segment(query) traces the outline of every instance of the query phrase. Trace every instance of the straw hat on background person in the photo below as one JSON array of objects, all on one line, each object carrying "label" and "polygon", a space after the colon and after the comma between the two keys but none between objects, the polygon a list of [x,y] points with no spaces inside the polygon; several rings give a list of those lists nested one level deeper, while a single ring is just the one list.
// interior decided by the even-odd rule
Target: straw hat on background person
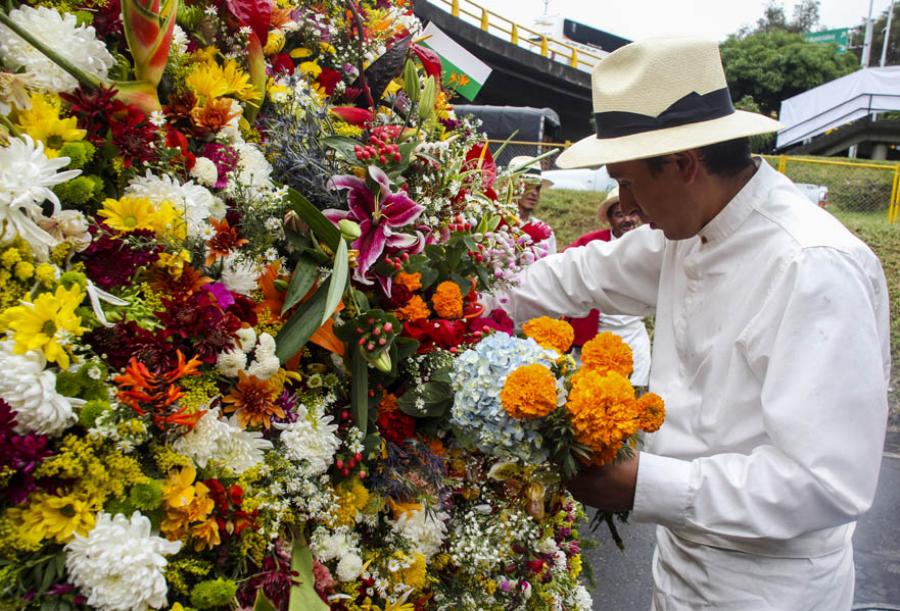
[{"label": "straw hat on background person", "polygon": [[511,172],[521,172],[526,181],[540,179],[542,189],[551,188],[554,183],[550,180],[543,177],[540,165],[541,162],[534,157],[530,156],[516,156],[509,161],[508,168]]},{"label": "straw hat on background person", "polygon": [[611,207],[619,202],[619,187],[614,187],[606,196],[606,197],[598,208],[599,221],[603,227],[610,227],[611,225],[609,217],[609,211]]},{"label": "straw hat on background person", "polygon": [[779,122],[763,115],[737,110],[733,107],[716,42],[689,38],[657,38],[630,44],[618,49],[598,63],[592,74],[592,94],[596,134],[578,141],[559,156],[556,164],[562,168],[588,167],[652,157],[693,149],[738,138],[775,131],[783,127]]}]

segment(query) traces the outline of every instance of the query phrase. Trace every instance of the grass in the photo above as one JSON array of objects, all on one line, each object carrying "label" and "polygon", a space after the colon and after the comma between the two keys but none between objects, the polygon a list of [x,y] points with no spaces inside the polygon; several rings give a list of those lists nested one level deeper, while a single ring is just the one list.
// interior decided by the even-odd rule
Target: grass
[{"label": "grass", "polygon": [[[872,213],[845,211],[830,205],[831,212],[851,230],[870,246],[882,262],[889,290],[891,310],[894,314],[891,319],[891,336],[892,358],[897,365],[893,368],[889,397],[892,410],[892,424],[900,427],[900,225],[888,225],[885,211]],[[542,192],[538,216],[554,228],[561,249],[579,236],[598,227],[596,211],[605,194],[600,193],[560,190],[550,190]]]}]

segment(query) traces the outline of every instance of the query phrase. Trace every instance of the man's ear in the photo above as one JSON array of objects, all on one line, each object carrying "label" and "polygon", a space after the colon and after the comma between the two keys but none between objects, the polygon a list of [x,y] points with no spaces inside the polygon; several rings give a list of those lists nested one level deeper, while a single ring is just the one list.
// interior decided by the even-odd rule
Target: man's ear
[{"label": "man's ear", "polygon": [[701,170],[702,164],[699,151],[695,149],[683,151],[672,154],[674,164],[674,168],[685,184],[691,184],[695,182]]}]

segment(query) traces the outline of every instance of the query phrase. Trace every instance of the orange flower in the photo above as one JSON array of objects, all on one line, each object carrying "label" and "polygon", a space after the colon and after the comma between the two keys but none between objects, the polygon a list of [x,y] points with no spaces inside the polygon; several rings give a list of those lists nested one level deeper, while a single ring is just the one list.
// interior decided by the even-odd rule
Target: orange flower
[{"label": "orange flower", "polygon": [[277,285],[283,282],[285,287],[287,286],[287,277],[281,275],[281,264],[279,260],[268,265],[258,279],[258,283],[263,294],[263,300],[258,303],[256,307],[257,314],[267,320],[274,321],[280,319],[282,307],[284,303],[285,291],[279,288]]},{"label": "orange flower", "polygon": [[210,218],[210,223],[216,231],[216,235],[207,241],[207,249],[206,266],[210,265],[219,258],[225,257],[233,251],[248,243],[248,239],[240,238],[236,227],[231,227],[227,219],[224,218],[220,221]]},{"label": "orange flower", "polygon": [[212,548],[219,545],[221,541],[218,523],[215,518],[209,518],[203,522],[195,525],[191,529],[191,535],[194,539],[194,547],[195,551],[201,551]]},{"label": "orange flower", "polygon": [[583,369],[574,375],[566,406],[577,441],[589,447],[594,452],[593,463],[600,464],[612,462],[623,445],[637,431],[639,422],[638,408],[633,388],[627,379],[618,373],[610,371],[604,375],[595,370]]},{"label": "orange flower", "polygon": [[229,123],[238,113],[233,110],[234,106],[231,99],[223,97],[221,98],[211,98],[206,100],[205,105],[201,106],[195,106],[191,111],[191,119],[194,125],[201,130],[212,132],[216,132]]},{"label": "orange flower", "polygon": [[415,291],[422,288],[421,279],[421,274],[417,272],[415,273],[410,273],[400,272],[394,276],[393,283],[404,287],[411,292]]},{"label": "orange flower", "polygon": [[508,414],[514,419],[533,418],[540,418],[546,416],[555,410],[557,406],[557,397],[556,378],[546,366],[539,364],[532,364],[519,367],[508,375],[500,395],[501,403]]},{"label": "orange flower", "polygon": [[225,405],[223,409],[225,413],[236,412],[239,425],[244,429],[260,426],[270,429],[273,417],[284,418],[285,414],[282,408],[274,402],[281,388],[267,380],[262,380],[252,375],[248,375],[242,371],[239,375],[238,383],[228,396],[221,399]]},{"label": "orange flower", "polygon": [[388,414],[398,410],[398,401],[396,396],[391,393],[385,393],[377,408],[378,414]]},{"label": "orange flower", "polygon": [[446,281],[439,284],[432,298],[432,302],[434,309],[438,316],[445,319],[458,319],[462,317],[463,313],[463,297],[462,292],[458,284],[452,281]]},{"label": "orange flower", "polygon": [[414,295],[403,307],[396,311],[396,314],[399,319],[413,321],[429,317],[431,313],[427,305],[420,296]]},{"label": "orange flower", "polygon": [[555,350],[561,353],[566,353],[571,347],[574,340],[574,329],[568,322],[544,316],[530,320],[523,325],[522,329],[526,336],[532,338],[542,347]]},{"label": "orange flower", "polygon": [[585,367],[596,371],[602,374],[609,372],[615,372],[625,377],[630,376],[633,370],[633,358],[631,348],[617,335],[610,332],[602,332],[584,344],[581,354],[582,361]]},{"label": "orange flower", "polygon": [[658,395],[654,393],[646,393],[639,398],[638,403],[638,411],[640,415],[639,423],[639,427],[643,430],[650,433],[657,431],[661,426],[665,418],[665,405],[663,399]]}]

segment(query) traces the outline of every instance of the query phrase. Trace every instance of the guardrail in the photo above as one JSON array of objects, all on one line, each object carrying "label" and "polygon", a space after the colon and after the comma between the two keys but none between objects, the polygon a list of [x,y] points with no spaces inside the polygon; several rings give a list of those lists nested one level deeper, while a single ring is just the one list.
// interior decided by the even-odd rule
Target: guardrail
[{"label": "guardrail", "polygon": [[601,55],[577,47],[569,43],[555,39],[526,26],[517,23],[470,0],[428,0],[433,4],[447,6],[452,16],[478,26],[481,30],[505,39],[512,44],[550,59],[580,70],[589,71],[602,59]]}]

